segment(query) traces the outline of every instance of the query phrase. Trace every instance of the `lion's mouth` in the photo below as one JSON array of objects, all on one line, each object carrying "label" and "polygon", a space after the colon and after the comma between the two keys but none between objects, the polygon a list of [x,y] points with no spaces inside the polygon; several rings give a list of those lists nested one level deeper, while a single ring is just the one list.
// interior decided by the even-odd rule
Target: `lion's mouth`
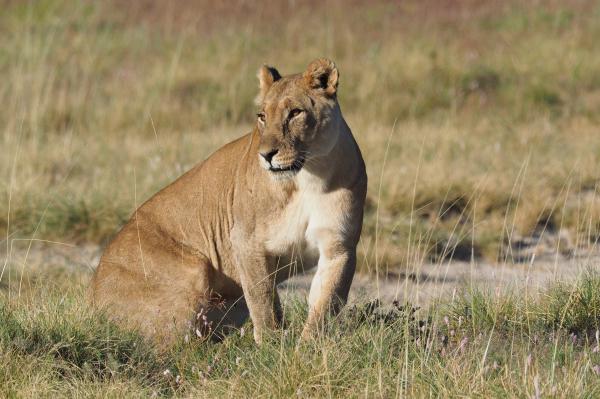
[{"label": "lion's mouth", "polygon": [[296,173],[300,171],[304,165],[305,159],[306,158],[299,158],[289,165],[287,166],[270,166],[269,170],[274,173],[280,173],[289,172]]}]

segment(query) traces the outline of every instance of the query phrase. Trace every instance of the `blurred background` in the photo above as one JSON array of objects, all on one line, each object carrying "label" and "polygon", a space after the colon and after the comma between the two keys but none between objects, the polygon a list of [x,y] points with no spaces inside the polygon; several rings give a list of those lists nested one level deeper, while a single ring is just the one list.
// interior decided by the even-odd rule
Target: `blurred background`
[{"label": "blurred background", "polygon": [[600,200],[597,195],[600,173],[600,3],[593,1],[372,1],[350,0],[258,2],[235,1],[4,1],[0,3],[0,233],[8,248],[17,238],[103,246],[141,202],[225,143],[251,130],[255,119],[256,71],[264,63],[276,66],[282,74],[301,72],[314,57],[333,58],[340,71],[339,102],[368,162],[369,193],[358,267],[370,273],[394,270],[416,263],[458,260],[529,262],[533,256],[570,258],[593,252],[600,235]]}]

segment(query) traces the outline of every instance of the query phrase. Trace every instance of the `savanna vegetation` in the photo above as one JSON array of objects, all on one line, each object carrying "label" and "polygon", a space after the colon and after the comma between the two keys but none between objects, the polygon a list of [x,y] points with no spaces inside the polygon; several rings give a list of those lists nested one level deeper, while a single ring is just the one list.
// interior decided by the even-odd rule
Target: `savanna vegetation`
[{"label": "savanna vegetation", "polygon": [[366,262],[375,263],[374,248],[377,234],[379,263],[397,267],[425,254],[434,259],[452,254],[455,247],[493,260],[504,255],[512,238],[562,230],[570,236],[569,251],[596,243],[600,210],[596,192],[599,173],[600,139],[597,128],[600,94],[599,6],[594,2],[545,2],[542,6],[513,2],[399,2],[282,2],[277,4],[237,2],[79,2],[46,0],[37,2],[3,2],[0,18],[0,70],[2,77],[0,120],[3,155],[0,161],[0,227],[5,235],[59,240],[104,242],[143,200],[229,140],[250,130],[255,119],[256,70],[263,63],[275,64],[283,73],[300,72],[313,57],[325,55],[335,60],[341,72],[340,103],[363,150],[370,176],[369,201],[363,245]]},{"label": "savanna vegetation", "polygon": [[306,304],[300,300],[287,301],[285,308],[287,329],[275,332],[260,348],[254,342],[249,324],[219,344],[204,342],[185,335],[172,349],[156,350],[134,332],[119,329],[86,305],[82,287],[89,276],[84,273],[59,274],[55,271],[26,276],[21,297],[0,302],[0,397],[152,397],[165,396],[188,397],[349,397],[597,397],[600,393],[600,278],[592,272],[569,284],[555,284],[540,292],[490,292],[472,288],[422,310],[400,302],[387,306],[372,301],[348,307],[329,324],[329,330],[311,341],[299,344],[298,340],[306,314]]},{"label": "savanna vegetation", "polygon": [[310,396],[471,396],[566,397],[599,395],[600,367],[598,320],[600,279],[593,272],[572,283],[555,283],[540,292],[489,292],[473,287],[414,313],[411,306],[358,305],[341,314],[328,333],[298,348],[296,339],[306,307],[302,300],[289,302],[286,312],[291,327],[258,349],[242,331],[217,346],[186,339],[167,352],[154,350],[133,332],[122,331],[88,308],[83,295],[90,271],[58,268],[35,273],[24,263],[13,271],[9,259],[13,249],[37,240],[83,245],[103,245],[141,202],[228,141],[250,130],[255,119],[256,71],[265,62],[285,73],[300,72],[313,57],[326,56],[336,61],[341,74],[339,101],[366,159],[370,185],[358,266],[362,272],[378,274],[424,263],[452,260],[528,262],[532,253],[547,251],[565,257],[593,254],[600,235],[600,41],[600,4],[593,1],[502,2],[450,1],[350,1],[220,2],[209,0],[168,2],[135,1],[0,0],[0,238],[2,244],[0,270],[0,397],[105,396]]}]

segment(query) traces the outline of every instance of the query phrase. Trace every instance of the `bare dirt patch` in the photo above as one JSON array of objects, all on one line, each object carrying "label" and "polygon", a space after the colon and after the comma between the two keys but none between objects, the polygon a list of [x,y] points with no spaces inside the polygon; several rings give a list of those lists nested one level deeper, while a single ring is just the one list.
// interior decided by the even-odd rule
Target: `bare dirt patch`
[{"label": "bare dirt patch", "polygon": [[[493,263],[482,260],[475,260],[470,262],[458,261],[419,264],[402,270],[392,271],[379,276],[357,273],[352,286],[350,297],[351,302],[363,301],[378,298],[385,304],[397,300],[421,306],[426,306],[437,298],[451,296],[468,287],[488,289],[499,294],[509,291],[536,289],[557,281],[568,281],[576,279],[586,272],[600,270],[600,253],[590,253],[574,256],[547,253],[537,256],[533,256],[526,262],[514,262]],[[7,287],[9,283],[19,281],[22,273],[29,278],[39,275],[48,278],[67,278],[71,275],[83,276],[82,281],[87,281],[97,264],[102,250],[98,245],[70,245],[33,242],[29,248],[28,242],[13,242],[13,246],[3,247],[0,251],[0,273],[4,270],[0,285],[0,289]],[[308,294],[314,270],[306,274],[296,276],[280,285],[280,291],[285,298],[290,295],[304,297]]]}]

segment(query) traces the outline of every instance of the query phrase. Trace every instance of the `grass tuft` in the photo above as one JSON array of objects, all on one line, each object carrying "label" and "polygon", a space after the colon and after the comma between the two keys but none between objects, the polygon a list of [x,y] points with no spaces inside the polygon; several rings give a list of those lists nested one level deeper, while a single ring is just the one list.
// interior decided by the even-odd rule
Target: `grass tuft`
[{"label": "grass tuft", "polygon": [[157,395],[172,397],[259,396],[279,397],[300,396],[395,396],[401,394],[416,396],[445,395],[511,396],[544,395],[593,396],[600,392],[599,372],[600,356],[598,337],[600,276],[589,273],[570,283],[556,283],[541,291],[533,290],[524,295],[468,289],[452,298],[442,297],[435,305],[422,309],[396,303],[387,306],[376,301],[356,303],[329,322],[329,328],[311,340],[299,344],[298,340],[306,314],[306,302],[291,297],[286,301],[285,312],[288,328],[274,333],[260,348],[253,343],[250,323],[217,345],[183,337],[173,348],[158,351],[134,333],[120,329],[89,308],[78,284],[60,282],[57,287],[51,278],[36,282],[36,288],[19,297],[2,295],[0,302],[0,393],[4,396],[26,396],[37,393],[56,396],[103,396],[108,392],[117,396],[136,396]]}]

